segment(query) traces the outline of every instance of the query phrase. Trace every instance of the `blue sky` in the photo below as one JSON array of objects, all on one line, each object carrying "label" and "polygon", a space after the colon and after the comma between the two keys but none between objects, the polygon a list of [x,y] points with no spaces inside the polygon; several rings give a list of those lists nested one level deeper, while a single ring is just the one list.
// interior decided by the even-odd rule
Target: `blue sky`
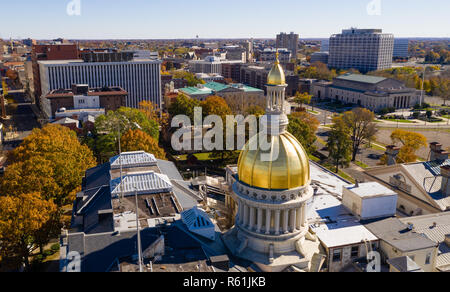
[{"label": "blue sky", "polygon": [[[381,28],[386,32],[394,33],[398,37],[450,37],[450,1],[446,0],[291,0],[137,0],[81,0],[81,16],[69,16],[66,11],[67,5],[71,0],[2,0],[1,10],[0,37],[47,39],[61,37],[72,39],[146,38],[195,38],[196,34],[201,38],[272,38],[281,31],[300,33],[300,38],[327,37],[348,27],[371,28]],[[373,1],[381,1],[381,15],[368,15],[367,6]]]}]

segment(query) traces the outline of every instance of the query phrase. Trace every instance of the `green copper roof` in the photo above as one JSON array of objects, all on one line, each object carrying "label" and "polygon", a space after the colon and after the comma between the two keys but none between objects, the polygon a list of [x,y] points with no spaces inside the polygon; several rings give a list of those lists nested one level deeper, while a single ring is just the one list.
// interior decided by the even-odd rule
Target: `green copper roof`
[{"label": "green copper roof", "polygon": [[197,95],[211,95],[215,93],[213,92],[219,92],[226,89],[231,88],[236,88],[244,91],[245,92],[263,92],[263,90],[262,90],[248,86],[239,84],[234,84],[228,85],[216,82],[210,82],[203,85],[203,88],[193,87],[189,87],[181,88],[180,90],[184,93],[190,96]]},{"label": "green copper roof", "polygon": [[382,77],[372,76],[357,74],[346,74],[336,78],[336,79],[343,80],[372,84],[376,84],[383,81],[387,79],[387,78]]},{"label": "green copper roof", "polygon": [[211,89],[204,87],[206,88],[190,87],[184,87],[186,88],[181,88],[180,91],[190,96],[195,95],[209,95],[213,94],[213,91]]},{"label": "green copper roof", "polygon": [[214,91],[220,91],[225,89],[229,87],[227,85],[216,82],[208,82],[210,83],[206,83],[204,86]]}]

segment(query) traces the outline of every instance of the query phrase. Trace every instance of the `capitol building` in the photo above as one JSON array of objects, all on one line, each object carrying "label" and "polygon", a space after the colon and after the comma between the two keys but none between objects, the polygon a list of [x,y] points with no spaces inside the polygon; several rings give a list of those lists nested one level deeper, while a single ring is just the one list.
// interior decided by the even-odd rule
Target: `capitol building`
[{"label": "capitol building", "polygon": [[238,204],[235,227],[224,236],[225,243],[235,256],[253,262],[262,270],[268,272],[275,272],[282,271],[291,266],[295,266],[307,270],[314,254],[318,253],[320,244],[317,238],[309,233],[309,227],[307,219],[307,202],[314,196],[314,191],[311,185],[310,164],[308,156],[300,142],[286,130],[289,122],[285,109],[285,91],[287,86],[284,72],[277,57],[276,61],[268,76],[267,85],[267,106],[266,111],[268,140],[271,145],[270,150],[265,150],[258,141],[259,134],[250,139],[240,155],[238,163],[236,181],[233,186],[232,198]]}]

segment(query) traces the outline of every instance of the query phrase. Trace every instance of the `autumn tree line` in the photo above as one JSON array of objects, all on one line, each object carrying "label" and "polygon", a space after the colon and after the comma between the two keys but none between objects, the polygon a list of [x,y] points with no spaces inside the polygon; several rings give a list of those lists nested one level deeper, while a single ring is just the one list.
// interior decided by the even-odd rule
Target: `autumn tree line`
[{"label": "autumn tree line", "polygon": [[[333,123],[330,130],[327,145],[327,149],[329,153],[329,158],[335,167],[337,174],[340,167],[348,166],[350,162],[356,162],[357,156],[365,145],[370,146],[374,142],[378,131],[376,126],[374,113],[369,110],[362,108],[357,108],[350,111],[346,112],[333,118]],[[422,134],[398,129],[392,132],[391,137],[392,144],[400,146],[400,152],[396,159],[398,163],[407,163],[416,162],[419,158],[416,153],[420,149],[427,146],[427,140]],[[379,165],[386,165],[388,160],[386,155],[383,155],[380,160]]]},{"label": "autumn tree line", "polygon": [[166,157],[165,151],[159,146],[159,131],[162,124],[167,123],[167,116],[157,110],[155,106],[148,102],[142,102],[139,109],[121,108],[116,111],[111,111],[97,119],[93,128],[84,128],[79,135],[68,128],[50,123],[41,129],[36,129],[14,150],[8,154],[8,166],[0,183],[0,269],[30,271],[33,267],[33,260],[44,252],[44,248],[51,240],[59,236],[62,228],[69,228],[73,203],[77,194],[81,189],[82,180],[86,170],[106,161],[119,153],[119,140],[123,151],[134,151],[143,150],[149,152],[162,159]]}]

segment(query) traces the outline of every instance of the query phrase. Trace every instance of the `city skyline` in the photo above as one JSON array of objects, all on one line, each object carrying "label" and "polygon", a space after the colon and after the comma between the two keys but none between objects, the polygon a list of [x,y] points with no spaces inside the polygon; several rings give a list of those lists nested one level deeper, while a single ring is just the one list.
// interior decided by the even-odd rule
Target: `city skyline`
[{"label": "city skyline", "polygon": [[[368,28],[381,28],[384,32],[392,33],[397,37],[406,37],[445,38],[450,37],[448,30],[450,23],[445,11],[449,11],[450,3],[434,0],[425,2],[417,0],[409,1],[407,6],[399,1],[367,0],[348,0],[344,3],[328,0],[317,2],[285,0],[276,3],[266,0],[238,2],[234,0],[229,1],[227,5],[199,0],[194,4],[176,0],[170,2],[158,0],[146,1],[133,0],[127,1],[79,0],[82,8],[72,7],[68,14],[67,6],[74,1],[67,0],[45,0],[38,3],[34,1],[10,2],[3,4],[2,8],[8,11],[20,11],[20,18],[15,13],[4,15],[5,22],[11,24],[7,31],[0,29],[0,38],[9,39],[33,38],[38,39],[51,39],[61,37],[69,39],[194,39],[197,35],[202,39],[214,38],[218,39],[237,38],[273,38],[279,31],[299,33],[300,38],[326,38],[349,27]],[[294,11],[291,16],[286,15],[286,11]],[[375,3],[381,3],[380,11]]]}]

